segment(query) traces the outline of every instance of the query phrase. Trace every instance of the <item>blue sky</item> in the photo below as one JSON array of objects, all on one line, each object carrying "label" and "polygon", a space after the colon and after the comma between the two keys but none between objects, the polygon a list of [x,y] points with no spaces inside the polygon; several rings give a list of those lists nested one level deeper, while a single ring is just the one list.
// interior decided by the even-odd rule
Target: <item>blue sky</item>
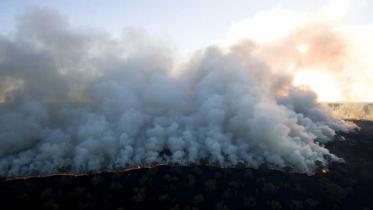
[{"label": "blue sky", "polygon": [[[66,0],[0,0],[0,34],[8,33],[13,29],[15,21],[15,17],[20,14],[26,9],[33,6],[45,7],[57,10],[67,17],[72,25],[77,26],[92,27],[101,29],[115,35],[120,35],[121,31],[126,27],[133,27],[142,28],[151,34],[158,36],[170,38],[178,47],[185,48],[189,50],[195,49],[211,43],[215,40],[223,38],[233,21],[238,21],[245,18],[254,16],[257,12],[279,6],[283,8],[298,10],[311,10],[319,8],[326,2],[322,0],[305,1],[293,0],[182,0]],[[359,5],[352,9],[346,18],[346,22],[353,22],[360,23],[373,22],[373,15],[370,14],[373,7],[372,1],[360,0]]]}]

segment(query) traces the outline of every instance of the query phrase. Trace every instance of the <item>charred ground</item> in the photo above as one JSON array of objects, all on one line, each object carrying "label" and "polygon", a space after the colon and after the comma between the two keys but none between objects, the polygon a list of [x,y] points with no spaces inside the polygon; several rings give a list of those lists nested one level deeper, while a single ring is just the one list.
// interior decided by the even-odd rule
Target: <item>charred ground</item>
[{"label": "charred ground", "polygon": [[291,173],[263,168],[256,169],[240,168],[221,168],[205,166],[160,166],[148,169],[140,169],[127,172],[111,172],[79,176],[53,176],[40,178],[36,177],[32,178],[0,181],[0,209],[28,209],[32,208],[41,209],[312,209],[372,209],[373,196],[373,121],[354,121],[361,127],[360,131],[344,135],[347,141],[337,140],[325,146],[333,153],[345,159],[346,163],[334,163],[329,166],[329,173],[318,173],[312,176]]}]

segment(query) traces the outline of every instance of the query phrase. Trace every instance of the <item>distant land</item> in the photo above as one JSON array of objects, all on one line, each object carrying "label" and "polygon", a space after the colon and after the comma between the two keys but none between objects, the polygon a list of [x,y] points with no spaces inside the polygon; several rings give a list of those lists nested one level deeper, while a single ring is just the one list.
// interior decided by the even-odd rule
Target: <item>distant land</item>
[{"label": "distant land", "polygon": [[336,102],[332,103],[323,103],[325,104],[330,108],[331,108],[332,112],[336,114],[345,119],[358,119],[373,120],[373,103],[367,102]]}]

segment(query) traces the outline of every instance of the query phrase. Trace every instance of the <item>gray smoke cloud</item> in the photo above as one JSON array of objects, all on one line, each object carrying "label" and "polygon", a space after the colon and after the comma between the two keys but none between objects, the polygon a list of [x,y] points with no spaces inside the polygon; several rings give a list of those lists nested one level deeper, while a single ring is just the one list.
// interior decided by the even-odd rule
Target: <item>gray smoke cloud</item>
[{"label": "gray smoke cloud", "polygon": [[3,101],[0,105],[0,176],[11,176],[54,173],[62,169],[73,172],[107,169],[154,163],[177,163],[181,164],[202,163],[216,164],[223,167],[244,164],[251,167],[257,167],[263,164],[273,168],[290,167],[299,172],[312,172],[316,167],[314,162],[318,160],[326,164],[331,160],[341,160],[326,149],[323,144],[331,140],[338,131],[346,132],[352,127],[344,121],[334,118],[317,103],[317,96],[311,90],[291,86],[292,76],[273,71],[267,64],[252,53],[255,47],[249,40],[231,47],[226,53],[216,47],[211,47],[200,51],[184,65],[178,67],[179,72],[176,76],[171,73],[175,70],[173,51],[146,35],[135,30],[130,30],[120,39],[114,39],[100,32],[92,30],[74,29],[58,12],[35,8],[19,17],[16,33],[12,36],[0,37],[0,96]]}]

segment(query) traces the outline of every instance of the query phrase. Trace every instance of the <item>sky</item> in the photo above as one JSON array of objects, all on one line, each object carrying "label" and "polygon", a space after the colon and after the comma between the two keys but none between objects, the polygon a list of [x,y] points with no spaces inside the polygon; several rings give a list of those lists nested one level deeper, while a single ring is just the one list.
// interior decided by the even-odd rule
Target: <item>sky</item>
[{"label": "sky", "polygon": [[[0,34],[7,34],[13,30],[15,21],[17,16],[30,7],[44,7],[56,10],[65,16],[74,26],[98,28],[109,33],[114,36],[119,36],[124,28],[133,27],[143,29],[152,35],[157,36],[164,37],[168,39],[184,52],[189,52],[211,44],[219,40],[224,39],[228,30],[234,23],[246,18],[254,17],[258,12],[276,7],[286,9],[312,11],[324,6],[326,1],[320,0],[307,1],[291,0],[202,0],[154,0],[150,1],[146,0],[47,0],[0,0]],[[360,24],[373,23],[373,14],[370,12],[373,7],[373,2],[366,0],[359,0],[349,5],[349,11],[343,16],[343,21],[347,23]]]},{"label": "sky", "polygon": [[[63,15],[74,28],[90,28],[105,32],[114,38],[120,38],[128,28],[144,30],[151,37],[157,40],[166,40],[169,49],[174,49],[180,61],[185,60],[197,50],[213,45],[230,45],[240,40],[248,38],[257,43],[278,39],[279,35],[286,34],[290,31],[309,22],[313,22],[320,16],[324,15],[336,22],[333,27],[346,32],[354,38],[348,41],[353,46],[353,56],[345,61],[344,71],[349,72],[342,80],[354,80],[352,99],[346,99],[342,94],[345,84],[340,82],[341,78],[333,74],[320,73],[312,69],[302,69],[294,75],[294,82],[300,85],[307,85],[318,93],[320,100],[327,101],[373,101],[373,95],[367,91],[373,83],[373,62],[369,55],[373,45],[371,38],[373,34],[373,0],[316,0],[310,1],[288,0],[179,0],[81,0],[0,0],[0,34],[7,36],[12,34],[17,25],[17,18],[30,8],[35,7],[51,9]],[[307,43],[297,43],[304,46],[308,48]]]}]

